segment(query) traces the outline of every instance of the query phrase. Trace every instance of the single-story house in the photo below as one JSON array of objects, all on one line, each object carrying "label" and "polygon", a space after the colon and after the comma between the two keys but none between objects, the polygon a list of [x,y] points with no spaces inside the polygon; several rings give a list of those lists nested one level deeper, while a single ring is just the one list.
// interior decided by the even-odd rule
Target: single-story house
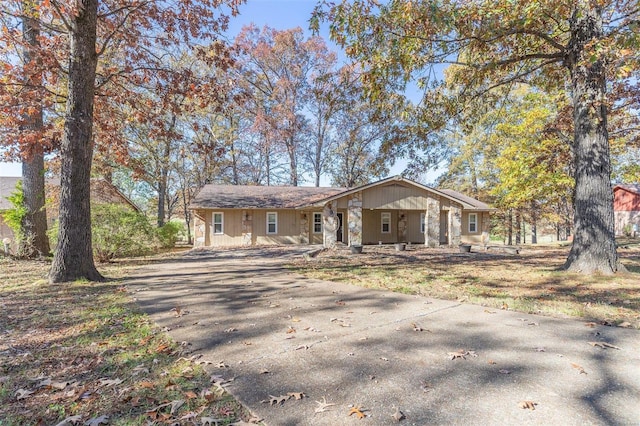
[{"label": "single-story house", "polygon": [[[108,203],[118,203],[123,204],[136,211],[140,211],[138,207],[115,186],[111,183],[104,179],[99,178],[91,179],[91,191],[90,196],[93,203],[103,204]],[[13,207],[7,198],[15,190],[17,182],[23,178],[19,177],[0,177],[0,241],[8,238],[14,241],[14,236],[13,232],[3,220],[3,212]],[[47,202],[46,206],[48,226],[51,226],[58,217],[59,193],[60,178],[49,178],[45,180],[45,191]]]},{"label": "single-story house", "polygon": [[452,190],[437,190],[398,176],[352,188],[210,185],[204,185],[190,205],[195,217],[194,224],[195,246],[234,246],[272,244],[321,244],[325,247],[333,247],[337,244],[355,245],[406,242],[434,247],[443,245],[454,246],[464,243],[488,245],[491,208],[486,204]]},{"label": "single-story house", "polygon": [[640,226],[640,184],[618,184],[613,187],[614,199],[615,233],[617,236],[633,234],[635,224],[637,237]]}]

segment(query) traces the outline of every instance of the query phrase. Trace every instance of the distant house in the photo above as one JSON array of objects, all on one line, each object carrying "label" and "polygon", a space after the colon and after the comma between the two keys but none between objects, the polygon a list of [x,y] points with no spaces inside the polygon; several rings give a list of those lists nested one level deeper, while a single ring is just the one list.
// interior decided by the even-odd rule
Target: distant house
[{"label": "distant house", "polygon": [[615,233],[620,236],[633,232],[634,226],[640,227],[640,184],[630,185],[617,184],[613,187],[614,196]]},{"label": "distant house", "polygon": [[195,214],[195,246],[234,246],[272,244],[322,244],[326,247],[333,247],[338,244],[354,245],[407,242],[435,247],[442,245],[453,246],[462,243],[487,244],[489,235],[489,213],[492,209],[484,203],[451,190],[437,190],[401,177],[397,176],[353,188],[205,185],[190,205]]},{"label": "distant house", "polygon": [[[91,179],[91,201],[98,204],[111,203],[118,203],[123,204],[138,212],[139,208],[111,183],[103,179]],[[3,220],[3,212],[14,207],[6,198],[15,190],[17,182],[22,179],[19,177],[0,177],[0,242],[5,238],[10,238],[13,242],[14,238],[13,232]],[[45,183],[45,190],[47,201],[47,219],[50,227],[58,217],[59,195],[59,191],[60,179],[47,179]]]}]

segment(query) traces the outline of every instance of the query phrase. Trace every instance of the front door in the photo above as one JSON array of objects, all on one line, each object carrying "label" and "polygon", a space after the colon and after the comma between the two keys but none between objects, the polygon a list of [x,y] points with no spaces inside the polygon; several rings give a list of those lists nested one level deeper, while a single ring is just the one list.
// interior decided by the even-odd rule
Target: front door
[{"label": "front door", "polygon": [[343,242],[343,213],[337,213],[338,225],[336,239],[337,242]]}]

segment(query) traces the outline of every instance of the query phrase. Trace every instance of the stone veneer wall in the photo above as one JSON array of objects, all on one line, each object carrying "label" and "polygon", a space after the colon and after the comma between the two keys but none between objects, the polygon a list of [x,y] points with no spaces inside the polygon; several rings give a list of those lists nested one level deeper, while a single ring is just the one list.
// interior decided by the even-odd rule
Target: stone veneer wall
[{"label": "stone veneer wall", "polygon": [[338,219],[332,202],[328,202],[323,209],[323,246],[326,248],[330,248],[332,249],[336,247],[337,239]]},{"label": "stone veneer wall", "polygon": [[452,203],[450,207],[449,214],[449,246],[458,246],[461,242],[462,220],[462,213],[460,207]]},{"label": "stone veneer wall", "polygon": [[438,199],[428,198],[427,201],[427,209],[425,213],[425,246],[432,247],[438,247],[440,244],[440,203]]},{"label": "stone veneer wall", "polygon": [[348,210],[347,214],[348,228],[348,237],[349,245],[362,245],[362,192],[357,192],[352,194],[348,202]]}]

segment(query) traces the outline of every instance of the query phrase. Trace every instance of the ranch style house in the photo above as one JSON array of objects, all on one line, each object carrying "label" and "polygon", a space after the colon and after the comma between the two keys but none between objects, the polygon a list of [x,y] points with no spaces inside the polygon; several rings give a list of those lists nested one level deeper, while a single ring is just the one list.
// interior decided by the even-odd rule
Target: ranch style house
[{"label": "ranch style house", "polygon": [[208,184],[201,189],[189,207],[195,215],[194,225],[195,247],[212,247],[295,244],[321,244],[328,249],[340,244],[352,246],[371,244],[386,244],[403,242],[433,247],[466,244],[489,244],[489,215],[492,210],[487,204],[452,190],[431,188],[400,176],[396,176],[353,188],[220,185]]}]

